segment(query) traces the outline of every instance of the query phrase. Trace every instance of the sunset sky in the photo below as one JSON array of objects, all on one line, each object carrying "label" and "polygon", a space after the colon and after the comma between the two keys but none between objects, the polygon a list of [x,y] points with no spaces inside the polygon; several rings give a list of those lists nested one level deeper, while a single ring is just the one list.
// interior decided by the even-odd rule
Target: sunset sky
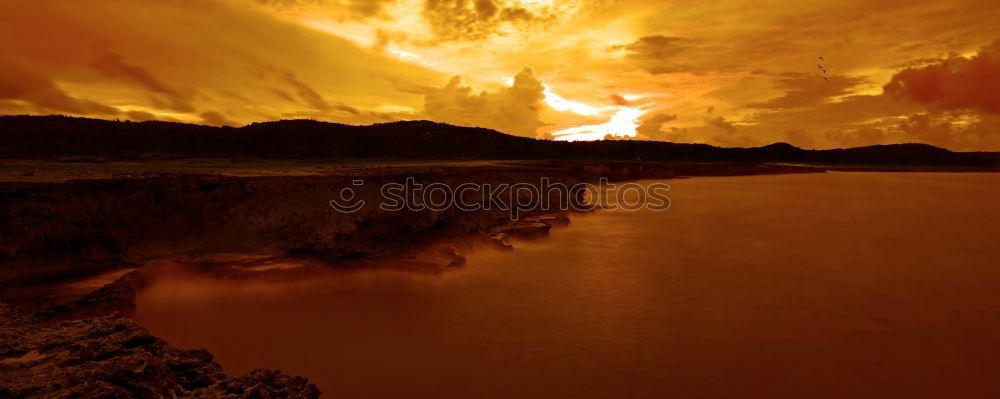
[{"label": "sunset sky", "polygon": [[354,124],[420,119],[491,128],[523,136],[559,139],[599,139],[609,134],[647,139],[753,147],[783,140],[804,148],[829,148],[886,143],[923,142],[958,150],[1000,150],[1000,4],[995,0],[770,1],[496,0],[4,0],[0,16],[0,114],[61,114],[136,120],[160,119],[233,126],[264,120],[307,118]]}]

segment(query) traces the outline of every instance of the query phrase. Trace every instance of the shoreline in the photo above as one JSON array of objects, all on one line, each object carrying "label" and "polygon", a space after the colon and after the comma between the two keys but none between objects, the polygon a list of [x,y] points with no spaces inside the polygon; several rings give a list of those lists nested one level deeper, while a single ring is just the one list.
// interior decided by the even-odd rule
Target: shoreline
[{"label": "shoreline", "polygon": [[[204,271],[225,273],[209,255],[259,249],[260,243],[271,240],[267,251],[276,259],[297,259],[335,268],[367,267],[393,259],[401,269],[438,273],[464,264],[464,258],[456,248],[482,245],[511,250],[508,237],[545,237],[552,226],[570,223],[565,214],[530,210],[521,222],[512,222],[495,212],[449,213],[429,217],[418,212],[371,213],[366,216],[324,214],[333,219],[316,221],[316,215],[297,207],[344,187],[358,174],[375,181],[394,181],[403,176],[419,176],[424,182],[501,181],[529,181],[545,175],[567,183],[590,181],[603,176],[615,181],[713,176],[738,176],[797,173],[824,173],[824,168],[760,164],[680,164],[637,162],[535,162],[476,166],[414,166],[379,168],[344,168],[337,173],[298,176],[235,176],[192,174],[175,174],[48,183],[0,183],[0,194],[8,215],[19,215],[17,224],[10,218],[4,235],[13,239],[0,264],[5,269],[0,287],[28,287],[32,281],[49,283],[83,278],[124,266],[135,268],[113,281],[74,300],[29,310],[0,303],[0,367],[7,377],[0,379],[0,393],[17,395],[78,393],[86,395],[112,393],[238,396],[255,392],[298,398],[318,398],[319,390],[302,377],[288,376],[276,370],[256,370],[243,377],[227,376],[206,350],[180,350],[151,335],[129,319],[138,293],[150,284],[156,267],[146,266],[156,259],[187,258]],[[337,234],[355,234],[363,239],[340,241],[333,245],[302,248],[302,237],[341,237]],[[17,237],[13,233],[29,229],[24,219],[48,220],[43,236]],[[203,211],[207,205],[221,212],[238,208],[242,218],[229,225],[233,215],[215,219]],[[207,239],[221,234],[209,228],[207,235],[192,234],[206,225],[222,230],[227,241],[239,237],[239,246]],[[97,202],[97,218],[107,218],[112,209],[120,211],[116,217],[133,216],[109,227],[107,220],[94,220],[95,208],[78,205]],[[84,383],[74,380],[83,370],[98,367],[103,370]],[[195,213],[174,219],[151,218],[169,210]],[[74,242],[68,251],[54,254],[52,242]],[[256,236],[258,228],[286,234]],[[42,273],[29,267],[46,258]],[[289,194],[291,188],[305,186],[320,193],[302,189]],[[160,195],[136,197],[136,193],[152,192]],[[157,200],[139,204],[134,201],[153,198]],[[68,221],[76,227],[69,228],[59,224]]]}]

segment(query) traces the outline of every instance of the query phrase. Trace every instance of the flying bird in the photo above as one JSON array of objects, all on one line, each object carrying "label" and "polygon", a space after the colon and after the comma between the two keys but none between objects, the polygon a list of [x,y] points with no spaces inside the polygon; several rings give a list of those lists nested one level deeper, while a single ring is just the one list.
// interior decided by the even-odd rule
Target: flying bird
[{"label": "flying bird", "polygon": [[826,62],[825,61],[824,57],[818,55],[817,59],[819,63],[817,65],[818,69],[822,70],[823,76],[822,76],[824,80],[828,83],[829,83],[829,81],[826,75],[827,75],[827,71],[825,67],[821,64]]}]

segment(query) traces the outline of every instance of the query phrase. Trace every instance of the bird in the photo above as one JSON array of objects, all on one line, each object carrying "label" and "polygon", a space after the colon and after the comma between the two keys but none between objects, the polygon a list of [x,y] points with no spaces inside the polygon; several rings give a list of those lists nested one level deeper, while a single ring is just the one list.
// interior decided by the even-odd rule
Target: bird
[{"label": "bird", "polygon": [[820,56],[818,58],[819,61],[825,61],[824,57]]},{"label": "bird", "polygon": [[825,75],[827,73],[826,69],[824,69],[822,70]]},{"label": "bird", "polygon": [[824,76],[824,78],[823,76],[824,81],[829,82],[828,78]]}]

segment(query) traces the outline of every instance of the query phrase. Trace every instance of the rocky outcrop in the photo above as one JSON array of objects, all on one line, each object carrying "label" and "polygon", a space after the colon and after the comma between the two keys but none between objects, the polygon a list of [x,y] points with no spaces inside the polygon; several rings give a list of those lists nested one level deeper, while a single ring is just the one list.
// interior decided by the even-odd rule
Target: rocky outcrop
[{"label": "rocky outcrop", "polygon": [[82,319],[92,317],[99,317],[115,313],[130,315],[135,311],[135,300],[139,291],[151,284],[154,272],[154,267],[148,266],[130,272],[110,283],[73,301],[45,306],[35,311],[33,315],[36,319],[51,321],[59,320]]},{"label": "rocky outcrop", "polygon": [[[146,260],[226,252],[308,256],[329,261],[344,259],[396,257],[426,242],[482,232],[510,223],[511,211],[487,204],[498,197],[511,206],[522,197],[510,184],[537,188],[538,198],[522,202],[517,216],[522,219],[547,212],[566,201],[579,201],[583,193],[570,191],[575,184],[605,178],[615,181],[673,177],[677,168],[697,174],[746,174],[816,172],[822,169],[772,165],[709,165],[691,166],[644,162],[524,162],[475,165],[377,167],[354,164],[323,175],[272,176],[238,176],[177,174],[46,183],[0,183],[0,286],[41,282],[89,274],[125,264],[143,264]],[[478,210],[452,206],[434,209],[434,194],[412,195],[404,201],[411,206],[387,211],[385,184],[410,185],[454,187],[471,184],[484,191],[464,193],[462,198],[448,198],[479,206]],[[366,204],[350,213],[330,207],[330,201],[343,198],[345,188],[353,191],[348,202]]]},{"label": "rocky outcrop", "polygon": [[[288,254],[329,260],[396,257],[416,246],[434,240],[485,231],[511,221],[510,210],[485,206],[492,196],[485,192],[464,193],[463,202],[481,206],[473,211],[450,205],[440,209],[431,206],[432,198],[418,194],[406,199],[407,206],[398,210],[384,210],[386,195],[382,190],[385,184],[442,185],[453,188],[468,183],[486,190],[513,184],[540,186],[542,178],[561,186],[543,192],[546,201],[576,200],[577,193],[569,193],[566,187],[605,176],[619,181],[644,176],[668,177],[673,174],[670,165],[532,163],[437,167],[351,167],[327,175],[269,176],[169,175],[127,179],[107,179],[35,184],[0,183],[0,285],[47,281],[101,271],[101,267],[118,267],[125,263],[142,264],[145,260],[224,252]],[[352,189],[349,203],[365,202],[357,211],[345,212],[332,208],[329,201],[343,198],[343,189]],[[520,216],[530,216],[544,211],[538,198],[519,211]],[[517,196],[508,187],[492,194],[508,203]]]},{"label": "rocky outcrop", "polygon": [[286,375],[276,370],[257,369],[242,377],[228,377],[206,350],[183,350],[175,348],[152,336],[133,322],[116,314],[101,317],[52,323],[43,322],[0,303],[0,397],[20,398],[31,397],[75,398],[145,398],[168,397],[227,398],[319,398],[320,390],[304,378]]}]

